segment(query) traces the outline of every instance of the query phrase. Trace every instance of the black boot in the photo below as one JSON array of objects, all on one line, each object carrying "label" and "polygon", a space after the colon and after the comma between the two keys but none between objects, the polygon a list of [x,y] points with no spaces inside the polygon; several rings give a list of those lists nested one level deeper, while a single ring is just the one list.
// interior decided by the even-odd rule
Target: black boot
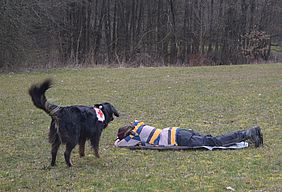
[{"label": "black boot", "polygon": [[255,144],[255,147],[259,147],[259,146],[263,145],[263,135],[261,131],[261,128],[258,126],[256,126],[247,130],[246,131],[246,135],[248,138],[249,139]]}]

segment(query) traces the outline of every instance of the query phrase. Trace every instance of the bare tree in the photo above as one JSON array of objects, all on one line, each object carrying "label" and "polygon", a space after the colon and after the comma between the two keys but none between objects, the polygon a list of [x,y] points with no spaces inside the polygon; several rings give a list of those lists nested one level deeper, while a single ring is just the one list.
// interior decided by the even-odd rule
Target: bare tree
[{"label": "bare tree", "polygon": [[[0,7],[0,69],[8,69],[24,67],[48,67],[64,65],[93,65],[97,64],[138,66],[165,65],[209,65],[246,63],[261,59],[266,60],[271,59],[271,44],[279,45],[282,38],[282,26],[281,21],[282,11],[282,2],[278,0],[232,0],[228,1],[220,0],[81,0],[28,0],[24,1],[8,0],[1,0]],[[259,45],[261,52],[253,48],[257,34],[263,43]],[[250,55],[255,58],[250,60]]]}]

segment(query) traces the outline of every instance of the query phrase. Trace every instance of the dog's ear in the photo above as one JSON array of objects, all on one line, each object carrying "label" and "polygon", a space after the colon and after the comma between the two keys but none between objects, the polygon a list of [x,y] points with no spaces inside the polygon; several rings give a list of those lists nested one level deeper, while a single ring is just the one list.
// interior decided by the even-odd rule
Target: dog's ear
[{"label": "dog's ear", "polygon": [[97,108],[102,109],[103,107],[103,105],[101,104],[95,104],[94,107]]}]

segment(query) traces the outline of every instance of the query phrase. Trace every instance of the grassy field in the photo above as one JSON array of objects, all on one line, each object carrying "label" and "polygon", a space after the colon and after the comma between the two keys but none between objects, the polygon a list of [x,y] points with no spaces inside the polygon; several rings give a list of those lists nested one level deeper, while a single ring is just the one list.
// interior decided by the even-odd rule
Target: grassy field
[{"label": "grassy field", "polygon": [[[233,191],[282,191],[282,92],[282,64],[268,64],[266,65],[252,65],[186,68],[126,68],[110,69],[106,68],[86,69],[61,69],[38,72],[11,74],[0,74],[0,114],[1,122],[0,127],[1,151],[0,164],[0,191]],[[56,168],[50,168],[50,146],[47,138],[50,119],[48,115],[33,106],[27,92],[28,87],[33,83],[39,82],[48,77],[52,77],[55,82],[54,87],[47,92],[47,98],[54,103],[62,105],[80,104],[89,105],[105,101],[111,102],[121,113],[121,117],[112,122],[108,128],[103,131],[100,145],[101,159],[95,159],[88,142],[85,157],[80,159],[77,146],[73,152],[72,157],[74,164],[73,168],[67,168],[63,158],[64,146],[60,148]],[[209,151],[196,150],[192,151],[136,151],[114,148],[113,144],[117,129],[136,118],[142,120],[146,123],[161,128],[172,126],[195,129],[200,132],[215,135],[250,127],[257,124],[261,126],[264,134],[265,146],[257,149],[252,147],[243,150]]]}]

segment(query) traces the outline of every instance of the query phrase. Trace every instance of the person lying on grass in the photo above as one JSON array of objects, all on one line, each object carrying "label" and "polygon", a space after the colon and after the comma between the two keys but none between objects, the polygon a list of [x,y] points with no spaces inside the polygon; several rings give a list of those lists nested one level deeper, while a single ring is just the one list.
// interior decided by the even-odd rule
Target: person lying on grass
[{"label": "person lying on grass", "polygon": [[136,120],[135,119],[134,123],[125,126],[118,129],[117,138],[114,144],[117,147],[147,146],[161,146],[165,147],[174,146],[185,146],[193,148],[195,147],[208,146],[214,147],[215,146],[227,147],[243,141],[247,141],[248,140],[254,143],[255,147],[259,147],[263,145],[263,135],[260,127],[256,126],[252,128],[246,130],[242,130],[218,136],[206,135],[202,134],[190,129],[186,129],[174,127],[168,128],[160,129],[147,125],[140,121]]}]

